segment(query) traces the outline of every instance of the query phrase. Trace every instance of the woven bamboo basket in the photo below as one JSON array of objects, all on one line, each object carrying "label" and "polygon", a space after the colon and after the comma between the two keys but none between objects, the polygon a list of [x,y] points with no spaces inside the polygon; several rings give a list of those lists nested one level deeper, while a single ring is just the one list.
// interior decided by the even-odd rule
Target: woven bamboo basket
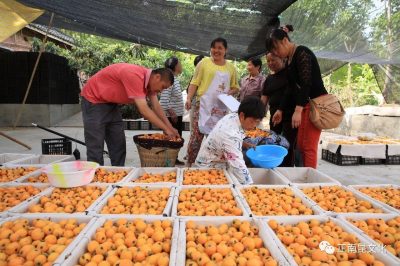
[{"label": "woven bamboo basket", "polygon": [[144,148],[137,144],[137,147],[141,163],[141,167],[171,167],[175,166],[178,155],[180,149],[175,149],[160,147],[156,147],[149,149]]}]

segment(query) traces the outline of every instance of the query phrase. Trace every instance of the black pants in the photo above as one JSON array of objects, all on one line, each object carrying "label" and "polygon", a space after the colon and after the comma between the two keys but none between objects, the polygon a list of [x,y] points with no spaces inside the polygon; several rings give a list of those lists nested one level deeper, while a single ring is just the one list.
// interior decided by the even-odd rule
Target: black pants
[{"label": "black pants", "polygon": [[173,127],[177,130],[180,136],[182,137],[183,125],[183,120],[182,122],[183,116],[177,116],[177,121],[175,124],[169,116],[168,119]]},{"label": "black pants", "polygon": [[93,104],[82,97],[82,110],[85,140],[87,148],[87,160],[99,163],[100,165],[104,165],[103,151],[104,149],[104,141],[106,142],[112,166],[124,166],[126,155],[126,145],[123,122],[121,114],[117,104],[106,103],[102,104]]},{"label": "black pants", "polygon": [[272,121],[270,119],[270,129],[275,132],[275,133],[280,134],[285,137],[288,141],[290,145],[287,156],[284,159],[284,160],[280,166],[283,167],[291,167],[295,166],[295,153],[297,134],[297,129],[292,128],[291,121],[283,121],[279,124],[274,126],[273,125]]}]

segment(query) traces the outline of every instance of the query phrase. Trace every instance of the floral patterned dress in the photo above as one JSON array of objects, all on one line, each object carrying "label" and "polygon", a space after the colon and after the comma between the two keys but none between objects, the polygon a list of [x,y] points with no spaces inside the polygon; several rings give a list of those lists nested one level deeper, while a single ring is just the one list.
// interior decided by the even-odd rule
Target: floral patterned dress
[{"label": "floral patterned dress", "polygon": [[245,133],[242,127],[237,113],[233,113],[227,115],[219,121],[204,142],[196,159],[195,166],[202,167],[217,167],[215,168],[227,167],[230,171],[238,180],[242,184],[252,184],[253,181],[245,163],[242,152],[242,144],[245,137]]}]

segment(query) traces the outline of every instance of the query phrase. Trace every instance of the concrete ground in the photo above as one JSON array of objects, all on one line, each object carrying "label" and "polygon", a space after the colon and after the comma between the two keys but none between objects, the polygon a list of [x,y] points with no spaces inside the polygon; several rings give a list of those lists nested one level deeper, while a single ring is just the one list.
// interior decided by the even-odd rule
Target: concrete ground
[{"label": "concrete ground", "polygon": [[[318,170],[319,170],[336,179],[345,185],[356,184],[396,184],[400,185],[400,165],[391,166],[387,165],[355,166],[338,166],[319,159]],[[58,136],[38,128],[18,128],[14,130],[9,128],[0,128],[1,131],[27,144],[33,148],[30,151],[23,147],[5,138],[0,137],[0,153],[24,153],[41,154],[41,139],[50,138],[57,138]],[[81,115],[77,114],[59,124],[59,127],[53,127],[52,129],[66,135],[83,141],[84,137],[81,119]],[[127,154],[126,165],[140,167],[140,162],[136,147],[133,141],[133,136],[138,134],[149,133],[144,131],[125,131],[127,146]],[[184,132],[183,137],[185,140],[185,145],[181,150],[178,157],[182,160],[186,154],[188,139],[189,141],[189,132]],[[86,147],[78,144],[73,143],[73,151],[76,147],[80,150],[81,159],[86,159]],[[104,164],[110,165],[110,161],[107,157]],[[328,133],[323,133],[322,138],[332,134]]]}]

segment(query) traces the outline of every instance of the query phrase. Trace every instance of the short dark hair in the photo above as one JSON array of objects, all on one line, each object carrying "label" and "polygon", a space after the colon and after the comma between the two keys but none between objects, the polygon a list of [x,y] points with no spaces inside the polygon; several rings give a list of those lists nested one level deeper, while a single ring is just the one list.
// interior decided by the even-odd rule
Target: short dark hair
[{"label": "short dark hair", "polygon": [[203,55],[199,55],[195,57],[194,62],[194,66],[198,66],[196,65],[205,57]]},{"label": "short dark hair", "polygon": [[154,69],[151,74],[157,74],[161,75],[161,79],[165,81],[169,81],[172,86],[174,83],[174,76],[173,71],[167,68],[157,68],[159,69]]},{"label": "short dark hair", "polygon": [[259,97],[253,96],[249,96],[244,98],[240,105],[238,109],[238,114],[243,113],[245,117],[245,118],[252,117],[250,118],[263,119],[265,116],[265,106]]},{"label": "short dark hair", "polygon": [[226,50],[228,47],[228,45],[226,39],[222,38],[223,37],[219,37],[215,39],[211,42],[210,48],[211,46],[211,48],[215,47],[216,43],[222,43],[222,44]]},{"label": "short dark hair", "polygon": [[[290,42],[290,38],[288,34],[282,27],[279,28],[275,29],[272,30],[270,35],[267,37],[266,42],[266,48],[267,52],[269,52],[273,51],[276,47],[276,43],[277,41],[281,41],[285,38],[287,38]],[[294,29],[292,25],[285,25],[289,32],[293,32]]]},{"label": "short dark hair", "polygon": [[262,68],[262,60],[259,58],[250,58],[248,61],[252,63],[255,67],[259,67],[260,72]]},{"label": "short dark hair", "polygon": [[175,71],[175,69],[179,62],[179,59],[177,57],[173,56],[169,58],[165,61],[164,66],[166,67],[164,68],[172,69],[170,70]]}]

